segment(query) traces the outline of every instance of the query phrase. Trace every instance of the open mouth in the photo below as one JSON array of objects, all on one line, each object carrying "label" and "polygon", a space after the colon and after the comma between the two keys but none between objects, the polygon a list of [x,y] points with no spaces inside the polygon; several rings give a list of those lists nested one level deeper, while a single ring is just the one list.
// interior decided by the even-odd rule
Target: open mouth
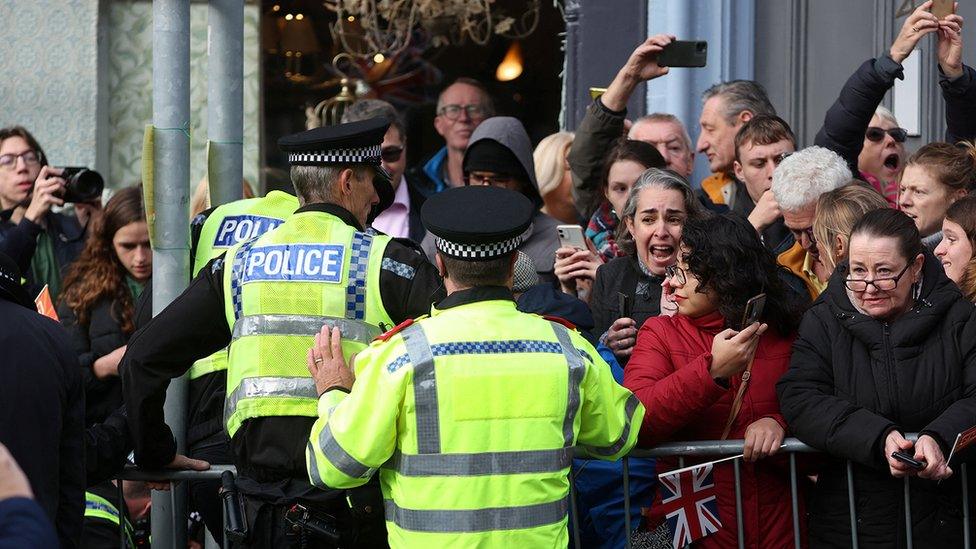
[{"label": "open mouth", "polygon": [[885,157],[883,164],[885,168],[892,170],[898,170],[900,163],[900,158],[898,154],[890,154]]},{"label": "open mouth", "polygon": [[663,246],[658,245],[654,246],[651,246],[650,251],[651,256],[656,260],[660,261],[664,261],[669,259],[673,256],[674,250],[674,246]]}]

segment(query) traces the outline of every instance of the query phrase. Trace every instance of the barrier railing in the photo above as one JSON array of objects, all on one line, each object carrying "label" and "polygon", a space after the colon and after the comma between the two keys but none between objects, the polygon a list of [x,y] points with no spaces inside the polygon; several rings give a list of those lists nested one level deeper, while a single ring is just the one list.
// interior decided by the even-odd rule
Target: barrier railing
[{"label": "barrier railing", "polygon": [[[633,458],[677,458],[679,468],[684,467],[684,459],[688,457],[720,457],[741,454],[744,446],[744,440],[724,440],[668,443],[645,449],[635,449],[622,459],[622,485],[624,497],[624,525],[627,533],[625,545],[630,549],[632,532],[629,460]],[[802,546],[799,510],[799,492],[796,454],[801,453],[819,453],[819,451],[793,438],[786,438],[778,451],[789,455],[789,466],[794,546],[798,548]],[[155,481],[169,481],[218,479],[226,470],[236,474],[234,466],[216,465],[208,471],[147,471],[129,467],[118,478],[128,480]],[[738,548],[745,547],[743,522],[741,480],[741,457],[733,461]],[[852,463],[849,459],[846,463],[847,474],[848,501],[851,529],[851,547],[858,549],[857,519],[854,486],[854,472]],[[968,486],[968,471],[965,463],[960,468],[963,503],[963,525],[964,547],[970,547],[971,535],[969,523],[970,517]],[[571,481],[570,486],[571,537],[576,549],[582,549],[580,535],[575,485]],[[904,479],[905,523],[908,549],[913,547],[909,478]],[[228,547],[225,533],[219,533],[223,541],[223,547]],[[125,507],[119,485],[120,510]],[[120,521],[120,527],[123,531],[122,541],[124,547],[124,521]],[[914,441],[917,435],[909,434],[905,438]],[[579,458],[587,458],[580,453]]]}]

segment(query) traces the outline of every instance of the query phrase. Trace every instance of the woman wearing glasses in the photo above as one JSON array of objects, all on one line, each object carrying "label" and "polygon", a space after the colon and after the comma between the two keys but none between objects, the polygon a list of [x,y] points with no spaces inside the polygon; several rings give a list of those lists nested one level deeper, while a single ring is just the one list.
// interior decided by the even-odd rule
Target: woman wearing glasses
[{"label": "woman wearing glasses", "polygon": [[[675,263],[666,270],[669,298],[678,306],[675,316],[656,316],[646,321],[638,334],[637,343],[624,374],[624,383],[645,405],[647,412],[639,440],[643,446],[675,441],[745,439],[745,462],[741,468],[741,490],[744,534],[747,547],[787,547],[793,544],[790,480],[781,458],[763,459],[777,452],[787,430],[775,394],[775,384],[788,367],[790,351],[804,305],[802,299],[786,287],[774,256],[765,248],[754,228],[743,218],[734,214],[689,219],[682,230]],[[735,547],[737,536],[734,467],[730,462],[713,469],[721,530],[696,543],[695,547]],[[742,327],[748,300],[765,292],[765,305],[756,321]],[[658,473],[678,468],[674,460],[658,460]]]},{"label": "woman wearing glasses", "polygon": [[55,300],[60,290],[63,271],[77,258],[84,246],[84,230],[74,216],[52,213],[51,206],[60,206],[65,203],[61,198],[66,180],[59,177],[61,170],[47,165],[47,159],[37,140],[22,126],[0,129],[0,250],[15,260],[28,281],[28,290],[34,297],[46,284]]},{"label": "woman wearing glasses", "polygon": [[907,130],[899,127],[894,115],[880,104],[896,79],[902,77],[903,62],[926,34],[936,34],[940,80],[946,105],[946,141],[951,143],[976,137],[976,118],[973,114],[972,104],[976,99],[976,71],[962,63],[963,42],[961,32],[964,18],[954,13],[940,20],[931,13],[932,1],[926,1],[908,16],[888,52],[878,58],[865,61],[846,82],[837,100],[826,113],[823,126],[816,136],[815,144],[834,150],[848,162],[854,174],[867,181],[886,198],[892,207],[897,207],[899,178],[905,166]]},{"label": "woman wearing glasses", "polygon": [[[848,262],[838,266],[822,296],[806,314],[794,347],[789,370],[777,385],[782,412],[792,432],[804,442],[830,455],[821,465],[810,509],[810,547],[849,546],[852,542],[848,504],[848,459],[851,463],[858,540],[873,547],[897,547],[906,546],[904,491],[909,487],[913,540],[928,547],[962,547],[963,535],[959,461],[946,462],[957,435],[976,423],[976,312],[947,277],[938,261],[924,250],[916,225],[903,213],[888,208],[867,213],[852,229]],[[900,451],[923,464],[917,468],[891,456]],[[905,438],[909,432],[920,434],[915,444]]]}]

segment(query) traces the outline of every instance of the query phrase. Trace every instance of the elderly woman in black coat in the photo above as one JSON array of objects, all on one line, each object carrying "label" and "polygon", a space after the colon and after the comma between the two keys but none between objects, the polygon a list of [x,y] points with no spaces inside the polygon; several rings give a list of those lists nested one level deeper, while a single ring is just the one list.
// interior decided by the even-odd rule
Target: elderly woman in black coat
[{"label": "elderly woman in black coat", "polygon": [[[861,547],[905,547],[904,477],[908,477],[914,540],[929,547],[962,547],[963,530],[959,456],[945,462],[958,433],[976,424],[976,311],[947,277],[934,257],[925,252],[912,219],[896,210],[885,209],[869,212],[852,228],[848,260],[837,267],[825,292],[804,317],[794,348],[790,368],[777,385],[782,413],[795,436],[830,455],[821,468],[810,506],[810,547],[851,545],[845,460],[852,460],[858,536]],[[926,464],[916,469],[892,457],[899,450]],[[919,438],[914,444],[903,435],[917,431]]]}]

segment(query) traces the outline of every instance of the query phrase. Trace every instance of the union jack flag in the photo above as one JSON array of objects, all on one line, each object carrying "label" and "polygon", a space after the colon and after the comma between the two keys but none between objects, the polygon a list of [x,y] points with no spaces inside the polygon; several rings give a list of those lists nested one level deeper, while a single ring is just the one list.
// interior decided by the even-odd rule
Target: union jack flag
[{"label": "union jack flag", "polygon": [[665,521],[671,532],[674,549],[686,547],[695,541],[718,531],[722,526],[719,516],[712,470],[712,463],[659,476],[659,495],[650,511],[650,523],[653,527]]}]

